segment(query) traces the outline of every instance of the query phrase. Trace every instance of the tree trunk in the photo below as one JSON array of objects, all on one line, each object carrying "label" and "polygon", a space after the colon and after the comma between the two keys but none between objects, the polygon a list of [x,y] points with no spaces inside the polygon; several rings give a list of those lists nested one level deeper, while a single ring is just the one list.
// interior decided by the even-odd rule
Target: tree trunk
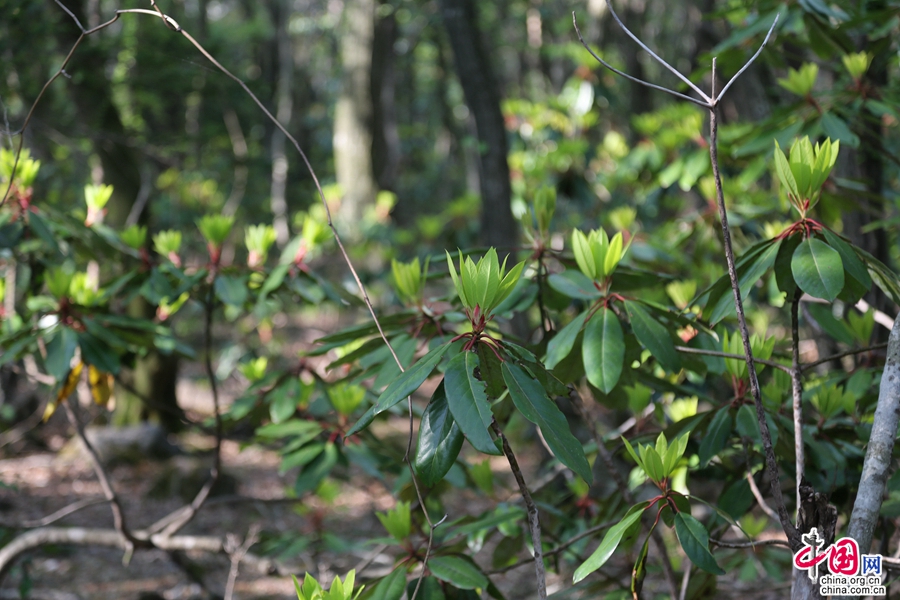
[{"label": "tree trunk", "polygon": [[480,187],[482,199],[481,232],[480,237],[483,244],[505,250],[511,250],[517,243],[517,228],[510,208],[511,192],[507,154],[508,150],[505,125],[500,108],[500,98],[495,79],[491,70],[489,58],[478,30],[474,5],[471,0],[441,0],[441,11],[455,59],[457,73],[469,108],[475,119],[480,150]]},{"label": "tree trunk", "polygon": [[[287,128],[291,120],[293,104],[292,95],[294,72],[293,50],[288,28],[291,5],[290,0],[272,0],[270,6],[271,17],[276,31],[277,65],[277,77],[275,97],[276,117],[281,124]],[[286,198],[286,192],[288,169],[288,161],[285,149],[286,139],[283,133],[275,127],[272,136],[271,144],[272,162],[271,189],[271,208],[278,247],[282,247],[289,241],[288,208]]]},{"label": "tree trunk", "polygon": [[374,176],[380,189],[396,191],[400,158],[400,142],[395,105],[396,77],[394,45],[397,38],[397,24],[393,11],[388,15],[378,18],[374,31],[371,76],[371,97],[373,102],[372,141],[372,160]]},{"label": "tree trunk", "polygon": [[342,192],[342,199],[338,215],[345,232],[351,236],[358,234],[359,224],[366,207],[374,203],[377,187],[373,177],[371,124],[372,116],[371,73],[375,20],[375,0],[346,0],[342,17],[344,21],[340,42],[341,65],[343,72],[343,88],[336,105],[333,141],[336,177]]}]

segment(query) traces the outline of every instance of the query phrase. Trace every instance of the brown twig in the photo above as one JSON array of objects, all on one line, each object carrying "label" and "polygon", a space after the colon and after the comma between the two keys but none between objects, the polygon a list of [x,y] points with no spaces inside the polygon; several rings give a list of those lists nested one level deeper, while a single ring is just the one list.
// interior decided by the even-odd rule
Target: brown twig
[{"label": "brown twig", "polygon": [[83,427],[67,399],[63,399],[61,403],[65,410],[69,420],[88,454],[106,500],[109,504],[112,512],[115,530],[122,540],[126,553],[122,561],[127,563],[130,559],[136,544],[141,543],[127,528],[124,512],[114,489],[95,449],[86,436]]},{"label": "brown twig", "polygon": [[[684,346],[675,346],[675,349],[684,353],[734,359],[745,360],[745,355],[728,353],[724,352]],[[791,373],[791,368],[775,361],[764,359],[754,358],[754,362],[767,366],[778,369],[787,373]]]},{"label": "brown twig", "polygon": [[533,500],[515,456],[505,435],[494,420],[491,424],[493,431],[501,441],[503,452],[507,459],[526,506],[529,528],[531,535],[534,550],[533,555],[535,566],[535,573],[538,586],[538,598],[542,600],[547,599],[546,578],[546,572],[544,562],[538,509]]},{"label": "brown twig", "polygon": [[[552,556],[561,553],[582,539],[588,537],[605,530],[618,523],[618,520],[612,520],[593,526],[561,543],[555,547],[544,552],[543,557]],[[532,555],[531,557],[521,560],[501,568],[489,571],[488,574],[501,574],[531,563],[536,559]]]},{"label": "brown twig", "polygon": [[799,306],[802,294],[801,290],[796,288],[791,306],[791,320],[792,342],[791,346],[792,362],[790,371],[792,395],[792,406],[794,430],[795,462],[796,480],[795,484],[796,502],[796,513],[795,518],[799,519],[801,503],[800,485],[805,467],[804,446],[802,424],[802,377],[803,369],[800,364],[799,337]]},{"label": "brown twig", "polygon": [[815,367],[819,365],[843,358],[845,357],[887,348],[888,344],[887,342],[877,344],[864,348],[853,349],[842,352],[808,363],[800,365],[801,372]]},{"label": "brown twig", "polygon": [[765,455],[765,459],[771,490],[782,527],[791,543],[799,548],[800,542],[799,535],[787,512],[780,485],[780,477],[771,436],[766,419],[750,341],[749,331],[743,305],[730,234],[718,159],[717,137],[718,131],[718,100],[715,91],[716,60],[714,57],[712,71],[712,104],[709,108],[710,114],[710,158],[713,170],[718,208],[723,234],[723,243],[730,280],[748,369],[751,394],[753,398]]},{"label": "brown twig", "polygon": [[734,542],[710,538],[709,541],[710,544],[725,548],[733,548],[737,549],[744,548],[754,548],[758,546],[777,546],[789,549],[792,547],[787,540],[774,539],[754,541],[744,542]]},{"label": "brown twig", "polygon": [[225,549],[226,553],[229,554],[231,563],[227,582],[224,595],[224,600],[232,600],[236,581],[238,576],[239,568],[241,562],[247,554],[252,546],[258,542],[259,538],[260,529],[259,525],[254,523],[250,528],[246,537],[242,544],[238,544],[236,536],[230,534],[226,536]]}]

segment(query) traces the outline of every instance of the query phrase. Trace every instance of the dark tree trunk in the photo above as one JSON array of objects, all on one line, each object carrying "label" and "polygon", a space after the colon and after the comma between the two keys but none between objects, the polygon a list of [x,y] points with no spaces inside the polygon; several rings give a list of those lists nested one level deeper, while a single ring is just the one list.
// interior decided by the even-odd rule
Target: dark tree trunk
[{"label": "dark tree trunk", "polygon": [[397,23],[393,12],[376,20],[372,53],[371,82],[371,95],[373,106],[372,133],[372,159],[374,175],[380,189],[396,191],[397,179],[400,160],[400,142],[395,105],[396,85],[396,76],[394,47],[397,37]]},{"label": "dark tree trunk", "polygon": [[517,228],[510,208],[511,192],[507,154],[508,150],[505,125],[500,108],[500,97],[487,53],[478,30],[474,4],[471,0],[441,0],[441,11],[455,59],[457,73],[464,92],[467,105],[474,116],[480,148],[480,184],[482,200],[481,239],[483,244],[505,249],[515,247],[517,240]]}]

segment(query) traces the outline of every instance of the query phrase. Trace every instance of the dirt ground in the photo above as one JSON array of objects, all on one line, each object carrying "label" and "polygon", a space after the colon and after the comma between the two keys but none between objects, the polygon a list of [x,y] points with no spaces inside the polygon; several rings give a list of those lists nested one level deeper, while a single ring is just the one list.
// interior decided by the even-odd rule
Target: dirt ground
[{"label": "dirt ground", "polygon": [[[294,473],[280,474],[278,453],[226,439],[222,446],[223,487],[179,534],[220,536],[230,532],[241,542],[252,526],[260,527],[263,545],[279,534],[285,547],[293,538],[301,549],[278,560],[276,573],[272,561],[249,560],[241,564],[234,589],[234,599],[296,599],[290,575],[309,572],[329,584],[334,575],[365,566],[359,575],[367,579],[388,573],[398,551],[364,543],[365,539],[386,535],[374,513],[392,508],[395,500],[377,483],[355,488],[344,483],[336,499],[328,505],[318,498],[305,498],[302,506],[286,501],[285,491],[293,481]],[[172,554],[158,550],[137,550],[126,567],[123,563],[123,551],[113,548],[52,546],[31,551],[20,557],[0,588],[0,600],[26,598],[34,600],[195,600],[223,596],[231,564],[227,556],[194,552]],[[0,463],[0,525],[16,528],[41,519],[81,499],[102,499],[102,489],[88,460],[70,440],[71,432],[62,410],[47,423],[36,427],[22,440],[4,449]],[[135,529],[147,526],[188,501],[207,476],[213,438],[192,434],[171,440],[185,453],[165,460],[148,460],[111,466],[109,477],[123,504],[128,527]],[[113,527],[109,505],[99,501],[52,524],[64,527]],[[533,596],[532,569],[528,567],[492,577],[513,600]],[[461,512],[488,509],[490,501],[464,490],[457,499]],[[196,410],[203,391],[184,381],[181,396],[196,399],[190,410]],[[260,553],[261,544],[250,551]]]}]

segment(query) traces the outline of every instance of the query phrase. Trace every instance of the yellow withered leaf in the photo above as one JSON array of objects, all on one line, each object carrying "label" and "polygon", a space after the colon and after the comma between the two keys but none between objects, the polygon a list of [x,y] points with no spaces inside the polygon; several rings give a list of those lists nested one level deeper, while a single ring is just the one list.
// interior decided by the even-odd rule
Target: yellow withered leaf
[{"label": "yellow withered leaf", "polygon": [[105,405],[108,401],[112,393],[113,381],[113,374],[102,372],[93,365],[89,365],[89,380],[91,391],[94,402],[99,405]]},{"label": "yellow withered leaf", "polygon": [[64,384],[59,391],[57,395],[57,402],[65,401],[74,390],[76,386],[84,365],[84,362],[80,362],[72,368],[67,376]]},{"label": "yellow withered leaf", "polygon": [[54,414],[58,405],[57,401],[50,401],[46,407],[41,421],[45,422]]}]

